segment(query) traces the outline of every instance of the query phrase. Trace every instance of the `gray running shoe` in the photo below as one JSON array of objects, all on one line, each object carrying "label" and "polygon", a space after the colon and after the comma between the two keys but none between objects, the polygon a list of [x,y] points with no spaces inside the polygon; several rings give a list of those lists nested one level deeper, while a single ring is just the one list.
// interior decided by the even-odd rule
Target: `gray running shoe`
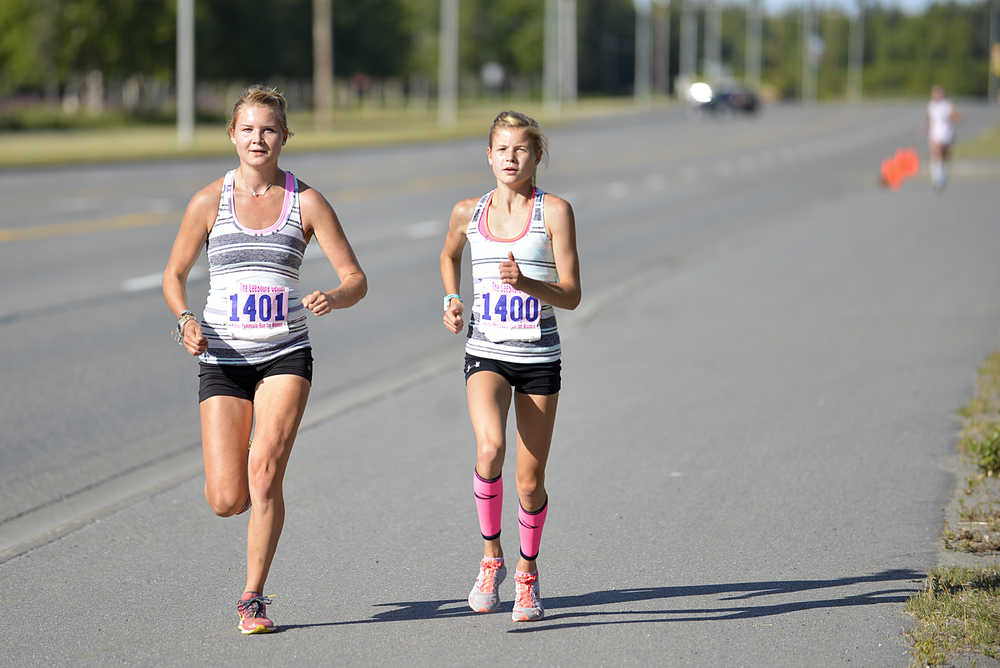
[{"label": "gray running shoe", "polygon": [[491,612],[497,608],[499,604],[498,586],[503,582],[507,574],[503,558],[482,558],[480,565],[479,573],[469,596],[468,601],[470,608],[476,612]]},{"label": "gray running shoe", "polygon": [[540,598],[540,593],[538,572],[528,573],[516,569],[515,574],[515,600],[512,613],[512,620],[516,622],[533,621],[541,620],[544,616],[544,610]]}]

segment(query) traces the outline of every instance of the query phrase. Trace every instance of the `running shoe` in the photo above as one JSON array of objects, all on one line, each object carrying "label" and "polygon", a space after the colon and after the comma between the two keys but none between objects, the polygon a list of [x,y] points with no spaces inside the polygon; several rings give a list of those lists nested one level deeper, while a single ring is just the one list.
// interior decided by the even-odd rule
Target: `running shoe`
[{"label": "running shoe", "polygon": [[507,574],[503,558],[482,558],[480,565],[479,573],[469,596],[468,601],[470,608],[476,612],[486,613],[495,610],[499,604],[498,586],[503,582]]},{"label": "running shoe", "polygon": [[237,612],[240,619],[238,627],[242,634],[267,633],[273,631],[275,627],[273,621],[266,616],[266,605],[272,604],[271,595],[263,596],[256,592],[245,592],[242,597],[237,603]]},{"label": "running shoe", "polygon": [[540,598],[538,571],[531,573],[515,570],[515,600],[512,612],[512,620],[517,622],[541,620],[545,614]]}]

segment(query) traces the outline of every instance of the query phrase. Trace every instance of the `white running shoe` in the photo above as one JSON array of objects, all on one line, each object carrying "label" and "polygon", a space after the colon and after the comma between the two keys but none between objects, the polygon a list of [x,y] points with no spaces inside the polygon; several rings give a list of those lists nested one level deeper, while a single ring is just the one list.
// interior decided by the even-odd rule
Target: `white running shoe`
[{"label": "white running shoe", "polygon": [[469,606],[473,611],[482,613],[491,612],[497,608],[499,604],[498,586],[503,582],[507,574],[503,558],[484,558],[481,561],[478,575],[468,599]]},{"label": "white running shoe", "polygon": [[512,620],[516,622],[531,621],[536,621],[544,618],[544,610],[540,598],[540,592],[538,571],[531,573],[515,570],[515,599],[512,614]]}]

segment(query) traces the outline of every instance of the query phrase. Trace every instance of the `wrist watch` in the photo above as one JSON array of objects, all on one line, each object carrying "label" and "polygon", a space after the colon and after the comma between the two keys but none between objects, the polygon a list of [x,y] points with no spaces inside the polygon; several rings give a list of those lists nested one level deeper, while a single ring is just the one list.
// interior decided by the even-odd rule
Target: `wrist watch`
[{"label": "wrist watch", "polygon": [[451,299],[456,299],[461,302],[463,301],[460,295],[454,293],[444,296],[443,301],[443,311],[447,311],[449,308]]}]

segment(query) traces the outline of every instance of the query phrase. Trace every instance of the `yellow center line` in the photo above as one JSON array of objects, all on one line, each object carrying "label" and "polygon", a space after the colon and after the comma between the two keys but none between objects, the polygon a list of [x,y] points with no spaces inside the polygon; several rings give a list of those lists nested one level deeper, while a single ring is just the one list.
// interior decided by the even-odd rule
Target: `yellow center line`
[{"label": "yellow center line", "polygon": [[181,212],[160,213],[143,213],[129,214],[103,219],[61,223],[21,228],[0,228],[0,243],[43,239],[78,235],[96,231],[149,227],[179,221]]}]

